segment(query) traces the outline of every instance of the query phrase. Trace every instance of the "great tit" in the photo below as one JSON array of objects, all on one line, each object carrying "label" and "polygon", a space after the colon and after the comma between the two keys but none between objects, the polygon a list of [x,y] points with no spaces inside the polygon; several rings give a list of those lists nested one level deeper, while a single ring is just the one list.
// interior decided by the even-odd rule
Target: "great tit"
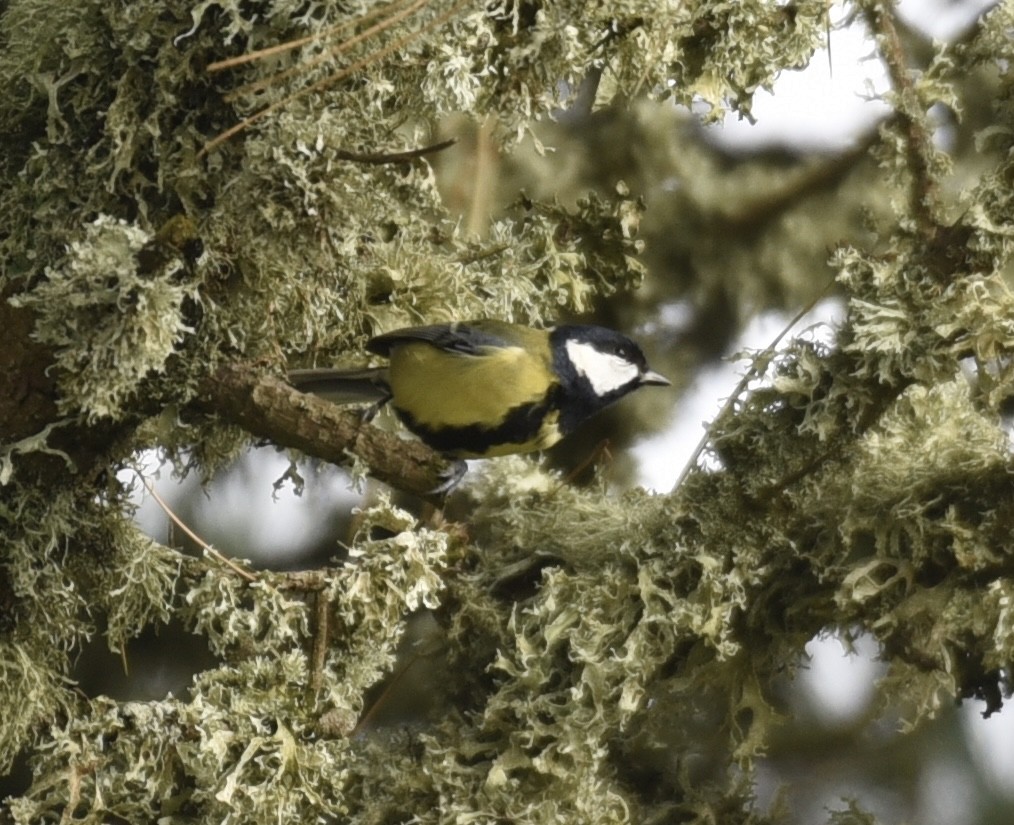
[{"label": "great tit", "polygon": [[640,347],[626,336],[601,326],[563,325],[541,330],[491,319],[402,329],[371,338],[366,349],[389,360],[388,366],[363,370],[310,369],[290,372],[293,386],[340,403],[373,402],[375,409],[390,401],[400,420],[428,446],[453,458],[482,458],[540,450],[552,446],[596,412],[644,385],[670,385],[665,377],[649,368]]}]

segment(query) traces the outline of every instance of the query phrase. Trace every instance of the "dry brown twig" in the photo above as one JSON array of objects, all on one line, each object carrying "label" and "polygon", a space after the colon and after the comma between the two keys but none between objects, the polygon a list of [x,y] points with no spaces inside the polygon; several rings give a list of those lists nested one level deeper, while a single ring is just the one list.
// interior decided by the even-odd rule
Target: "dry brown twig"
[{"label": "dry brown twig", "polygon": [[943,223],[938,183],[933,172],[933,159],[936,151],[933,145],[933,135],[926,118],[926,113],[907,63],[906,53],[898,32],[891,3],[880,0],[862,0],[860,7],[876,38],[878,50],[885,64],[896,97],[895,116],[902,130],[907,148],[906,161],[911,179],[909,202],[912,215],[922,236],[932,238]]},{"label": "dry brown twig", "polygon": [[[432,0],[396,0],[386,6],[311,35],[210,64],[207,71],[214,73],[266,59],[301,47],[319,43],[356,27],[371,23],[366,29],[327,48],[317,55],[265,78],[243,85],[226,95],[226,101],[232,101],[242,96],[278,86],[291,78],[304,74],[319,64],[346,54],[361,44],[374,41],[387,30],[424,9]],[[464,4],[465,0],[458,0],[447,9],[410,32],[321,78],[263,107],[207,142],[201,151],[202,156],[243,131],[249,126],[300,98],[333,85],[381,61],[449,21]],[[395,154],[418,156],[410,152]]]},{"label": "dry brown twig", "polygon": [[177,515],[144,477],[138,474],[142,483],[162,510],[170,519],[177,526],[189,537],[202,548],[203,552],[229,568],[242,578],[249,582],[257,581],[258,577],[219,552],[199,536]]}]

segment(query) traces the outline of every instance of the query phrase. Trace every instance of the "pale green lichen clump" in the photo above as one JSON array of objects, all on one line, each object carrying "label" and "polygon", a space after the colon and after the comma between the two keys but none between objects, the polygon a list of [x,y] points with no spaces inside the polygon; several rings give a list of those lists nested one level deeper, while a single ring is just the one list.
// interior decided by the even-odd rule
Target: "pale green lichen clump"
[{"label": "pale green lichen clump", "polygon": [[56,350],[55,366],[63,375],[64,404],[80,411],[89,419],[120,418],[129,402],[136,401],[137,387],[146,376],[165,372],[166,362],[187,333],[194,332],[183,320],[183,302],[189,291],[167,275],[152,279],[138,273],[137,255],[150,239],[141,229],[102,215],[86,227],[83,240],[72,242],[60,269],[47,268],[43,281],[27,295],[15,297],[13,305],[33,309],[38,319],[36,340]]}]

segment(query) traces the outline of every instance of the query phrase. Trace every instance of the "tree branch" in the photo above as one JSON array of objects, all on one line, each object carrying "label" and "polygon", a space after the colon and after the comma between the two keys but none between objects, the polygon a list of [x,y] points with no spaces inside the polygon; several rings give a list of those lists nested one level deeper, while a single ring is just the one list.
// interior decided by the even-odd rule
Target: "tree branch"
[{"label": "tree branch", "polygon": [[456,137],[430,145],[415,149],[391,153],[376,152],[372,153],[360,153],[338,149],[332,150],[339,159],[370,165],[379,165],[400,163],[409,161],[442,151],[452,146],[457,142]]},{"label": "tree branch", "polygon": [[95,475],[106,467],[111,456],[118,454],[131,437],[139,418],[115,422],[103,419],[92,423],[62,415],[58,406],[59,391],[56,378],[52,373],[53,351],[33,338],[35,316],[31,310],[13,306],[8,300],[17,290],[8,282],[0,293],[0,326],[4,331],[4,345],[0,350],[0,448],[10,447],[20,441],[42,435],[47,449],[34,449],[16,458],[17,472],[34,483],[53,484],[70,484]]},{"label": "tree branch", "polygon": [[431,493],[441,482],[450,465],[441,455],[417,441],[409,441],[364,423],[359,413],[298,391],[277,377],[263,374],[248,365],[227,365],[204,383],[199,405],[204,411],[213,413],[257,436],[264,437],[281,446],[293,448],[338,465],[348,466],[354,457],[369,465],[371,476],[393,487],[433,501],[437,499]]},{"label": "tree branch", "polygon": [[808,197],[826,192],[839,185],[855,168],[857,164],[867,158],[870,150],[881,138],[876,126],[851,147],[839,154],[797,166],[793,171],[784,173],[784,182],[753,197],[747,196],[741,201],[727,205],[727,212],[724,219],[732,231],[741,231],[761,227],[779,218],[787,211],[798,206],[800,202]]},{"label": "tree branch", "polygon": [[941,224],[939,192],[936,178],[932,170],[934,153],[932,130],[928,126],[919,94],[908,68],[905,53],[889,3],[878,0],[863,0],[860,5],[877,41],[879,52],[884,61],[893,88],[897,97],[895,108],[896,117],[907,145],[906,160],[911,179],[910,206],[920,234],[931,238]]}]

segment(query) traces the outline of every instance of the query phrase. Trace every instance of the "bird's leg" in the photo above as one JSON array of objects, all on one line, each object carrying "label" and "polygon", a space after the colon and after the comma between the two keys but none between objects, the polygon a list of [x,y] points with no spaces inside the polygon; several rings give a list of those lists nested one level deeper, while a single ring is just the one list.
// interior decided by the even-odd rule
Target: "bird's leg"
[{"label": "bird's leg", "polygon": [[361,417],[362,423],[367,424],[371,422],[385,405],[392,399],[393,395],[388,391],[383,397],[364,409]]},{"label": "bird's leg", "polygon": [[468,468],[467,462],[462,459],[458,459],[452,464],[448,470],[439,475],[442,480],[440,484],[432,490],[428,491],[427,495],[443,495],[448,493],[458,485],[466,473]]}]

